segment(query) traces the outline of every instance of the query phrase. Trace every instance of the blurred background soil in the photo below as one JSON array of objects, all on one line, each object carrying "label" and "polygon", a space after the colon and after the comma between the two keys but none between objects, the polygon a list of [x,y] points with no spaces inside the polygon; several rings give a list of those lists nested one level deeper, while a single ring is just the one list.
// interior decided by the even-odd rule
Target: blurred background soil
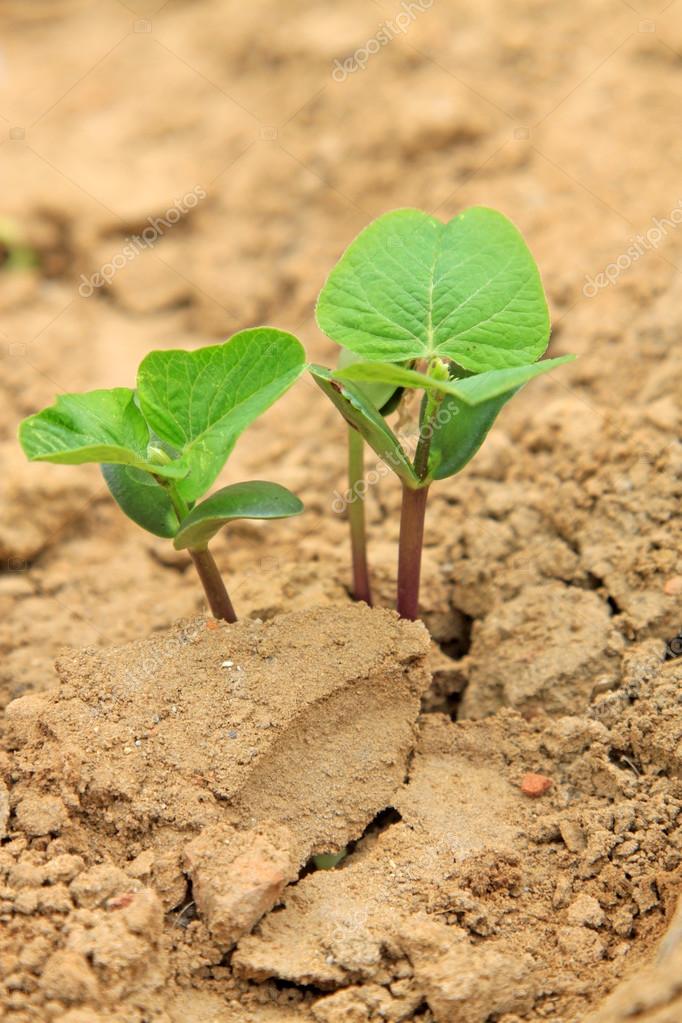
[{"label": "blurred background soil", "polygon": [[[484,449],[462,475],[435,488],[428,515],[423,590],[424,617],[437,645],[430,708],[477,719],[508,706],[524,713],[575,714],[623,682],[632,645],[652,642],[657,652],[682,626],[680,394],[682,390],[682,132],[682,4],[677,0],[576,0],[571,4],[522,0],[404,2],[344,0],[344,4],[158,0],[3,0],[0,56],[0,703],[55,685],[54,658],[64,647],[104,646],[141,638],[203,610],[202,594],[185,558],[128,522],[110,501],[97,469],[26,464],[15,440],[17,422],[64,391],[133,384],[137,363],[152,348],[215,344],[243,327],[269,322],[299,335],[315,361],[334,360],[334,348],[315,327],[314,302],[326,274],[350,240],[372,218],[391,208],[415,205],[445,219],[473,203],[498,207],[520,227],[540,264],[553,315],[552,354],[578,353],[576,363],[532,384],[501,417]],[[282,610],[348,600],[347,525],[333,510],[336,493],[344,490],[344,424],[310,381],[304,380],[242,438],[221,481],[274,479],[300,493],[308,513],[296,521],[238,525],[217,538],[215,551],[241,615],[269,619]],[[373,487],[368,504],[371,550],[378,598],[390,605],[394,583],[399,492],[388,477]],[[93,276],[120,265],[101,288]]]}]

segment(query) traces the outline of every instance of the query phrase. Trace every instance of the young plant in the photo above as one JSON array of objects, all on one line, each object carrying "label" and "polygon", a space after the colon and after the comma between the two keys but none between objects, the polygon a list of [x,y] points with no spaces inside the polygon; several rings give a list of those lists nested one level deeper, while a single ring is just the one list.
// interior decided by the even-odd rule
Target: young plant
[{"label": "young plant", "polygon": [[19,429],[20,443],[29,460],[66,464],[99,463],[111,494],[127,516],[154,535],[171,539],[176,550],[187,550],[197,570],[214,617],[236,622],[234,608],[207,543],[226,524],[239,518],[260,519],[282,518],[299,514],[304,508],[297,497],[278,484],[254,480],[224,487],[200,502],[219,474],[242,431],[289,389],[305,369],[305,352],[294,336],[272,328],[262,327],[238,332],[226,343],[192,351],[172,350],[151,352],[139,366],[136,390],[121,388],[62,395],[50,407],[24,420]]},{"label": "young plant", "polygon": [[[403,492],[399,543],[397,609],[404,618],[418,617],[420,573],[426,503],[431,483],[457,474],[478,451],[500,410],[527,381],[570,360],[572,356],[536,362],[547,348],[550,328],[548,309],[537,266],[519,231],[500,212],[475,206],[445,224],[418,210],[405,209],[387,213],[369,225],[349,247],[331,273],[318,299],[317,320],[320,328],[354,358],[333,372],[318,366],[311,367],[312,376],[356,432],[400,478]],[[369,383],[422,391],[414,453],[409,454],[365,389]]]}]

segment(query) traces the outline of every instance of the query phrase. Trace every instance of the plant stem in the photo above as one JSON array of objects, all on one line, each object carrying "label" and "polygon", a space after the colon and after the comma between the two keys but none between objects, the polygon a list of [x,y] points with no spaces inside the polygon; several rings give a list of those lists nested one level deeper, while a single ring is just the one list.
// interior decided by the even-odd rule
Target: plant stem
[{"label": "plant stem", "polygon": [[430,417],[422,425],[414,459],[414,466],[415,472],[419,479],[424,479],[428,471],[428,464],[432,433]]},{"label": "plant stem", "polygon": [[189,512],[189,508],[186,502],[178,493],[174,484],[160,477],[155,477],[158,483],[166,489],[169,497],[179,521],[182,522]]},{"label": "plant stem", "polygon": [[190,556],[194,564],[204,589],[213,616],[217,619],[222,619],[232,623],[237,622],[237,617],[220,573],[213,557],[207,548],[201,549],[189,549]]},{"label": "plant stem", "polygon": [[[225,620],[230,623],[235,623],[238,619],[219,570],[213,557],[207,548],[202,549],[189,549],[188,552],[194,564],[205,592],[212,614],[217,619]],[[180,522],[188,515],[189,511],[188,505],[177,492],[176,488],[173,484],[157,478],[158,482],[165,486]]]},{"label": "plant stem", "polygon": [[419,616],[419,594],[425,513],[428,495],[428,486],[417,489],[412,489],[403,483],[399,546],[397,609],[400,617],[415,621]]},{"label": "plant stem", "polygon": [[348,475],[349,491],[351,496],[348,511],[351,539],[353,582],[353,598],[357,601],[364,601],[371,606],[372,602],[367,553],[364,494],[364,487],[361,492],[359,484],[364,482],[364,442],[360,433],[354,428],[349,426],[348,441]]},{"label": "plant stem", "polygon": [[[413,490],[403,482],[399,546],[397,609],[400,616],[415,621],[419,616],[419,593],[425,516],[429,485]],[[439,405],[439,397],[427,393],[420,426],[420,433],[414,460],[414,470],[419,480],[424,480],[428,475],[430,450],[433,433],[433,420]],[[429,372],[434,371],[434,361],[429,367]]]}]

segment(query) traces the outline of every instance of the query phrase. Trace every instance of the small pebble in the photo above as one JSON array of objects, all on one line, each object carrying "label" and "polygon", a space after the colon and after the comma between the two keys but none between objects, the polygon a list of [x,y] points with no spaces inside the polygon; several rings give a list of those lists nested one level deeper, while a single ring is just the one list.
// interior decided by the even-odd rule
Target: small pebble
[{"label": "small pebble", "polygon": [[233,666],[234,662],[231,660],[226,660],[222,662],[221,666],[225,668],[229,668]]},{"label": "small pebble", "polygon": [[682,594],[682,576],[675,576],[666,580],[663,588],[666,595],[676,596]]},{"label": "small pebble", "polygon": [[552,787],[553,783],[551,779],[546,776],[535,773],[526,773],[521,780],[520,788],[523,794],[533,798],[537,798],[543,795]]}]

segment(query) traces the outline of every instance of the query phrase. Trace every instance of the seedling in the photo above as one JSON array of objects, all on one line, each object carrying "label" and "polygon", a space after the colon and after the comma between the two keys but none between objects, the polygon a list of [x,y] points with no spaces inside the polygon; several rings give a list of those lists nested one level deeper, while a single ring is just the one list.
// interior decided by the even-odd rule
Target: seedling
[{"label": "seedling", "polygon": [[197,504],[216,479],[242,431],[289,389],[305,369],[305,352],[296,337],[275,329],[264,327],[239,332],[225,343],[192,351],[172,350],[151,352],[139,366],[136,390],[121,388],[63,395],[51,406],[23,421],[18,435],[29,460],[66,464],[99,463],[109,490],[123,512],[150,533],[172,540],[176,550],[187,550],[197,570],[214,617],[236,622],[235,610],[207,544],[222,527],[236,519],[275,519],[299,514],[304,508],[297,497],[278,484],[254,480],[224,487]]},{"label": "seedling", "polygon": [[[369,225],[349,247],[331,273],[318,299],[317,320],[321,330],[353,356],[333,372],[317,365],[310,368],[315,380],[355,431],[400,478],[403,492],[399,544],[397,609],[404,618],[418,617],[420,573],[426,503],[430,484],[456,474],[475,456],[502,407],[528,381],[574,358],[569,356],[536,362],[547,348],[550,327],[548,309],[537,266],[519,231],[500,212],[475,206],[445,224],[420,211],[408,209],[389,212]],[[386,411],[366,389],[368,384],[421,391],[414,454],[409,451],[381,415]],[[359,503],[353,491],[359,464],[357,458],[351,474],[351,504]]]}]

